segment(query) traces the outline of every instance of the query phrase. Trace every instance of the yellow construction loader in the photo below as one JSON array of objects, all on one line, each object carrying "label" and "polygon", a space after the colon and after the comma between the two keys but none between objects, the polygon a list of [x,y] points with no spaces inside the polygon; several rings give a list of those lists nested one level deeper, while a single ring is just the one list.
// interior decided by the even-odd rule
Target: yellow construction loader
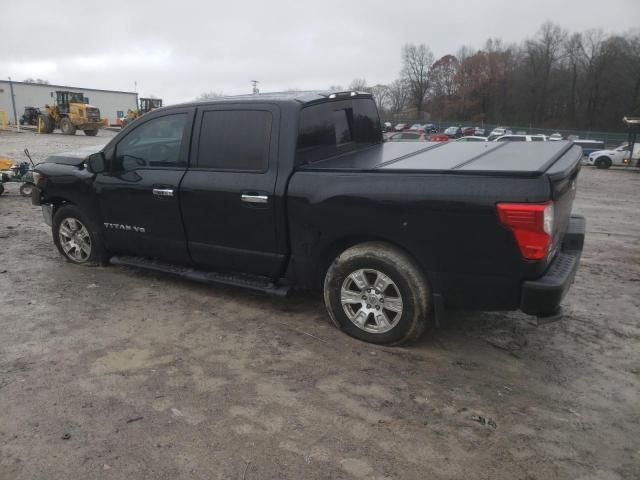
[{"label": "yellow construction loader", "polygon": [[64,91],[56,91],[56,104],[52,106],[47,104],[41,114],[40,133],[51,133],[58,127],[65,135],[74,135],[78,129],[84,131],[85,135],[94,136],[103,125],[100,115],[100,110],[96,107],[85,103],[83,93]]},{"label": "yellow construction loader", "polygon": [[130,123],[142,115],[148,112],[158,108],[162,108],[162,99],[152,98],[140,98],[140,106],[138,110],[128,109],[127,114],[121,121],[122,128],[123,128]]}]

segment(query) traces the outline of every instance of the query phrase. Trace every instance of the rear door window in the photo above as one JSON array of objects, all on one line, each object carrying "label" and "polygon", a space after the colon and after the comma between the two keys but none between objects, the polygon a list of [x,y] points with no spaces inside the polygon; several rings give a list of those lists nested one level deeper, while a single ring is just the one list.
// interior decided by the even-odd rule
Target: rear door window
[{"label": "rear door window", "polygon": [[222,170],[265,172],[268,168],[269,148],[271,139],[272,121],[272,115],[270,111],[254,110],[212,110],[203,112],[200,132],[196,164],[198,168]]}]

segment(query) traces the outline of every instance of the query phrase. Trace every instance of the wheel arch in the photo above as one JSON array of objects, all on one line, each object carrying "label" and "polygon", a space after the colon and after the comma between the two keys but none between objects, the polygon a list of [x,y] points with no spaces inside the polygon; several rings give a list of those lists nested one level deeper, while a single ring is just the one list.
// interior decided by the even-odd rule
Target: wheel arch
[{"label": "wheel arch", "polygon": [[52,207],[52,217],[56,212],[61,206],[68,205],[72,205],[77,206],[76,203],[66,198],[59,196],[48,198],[44,201],[42,203],[46,204],[50,204]]},{"label": "wheel arch", "polygon": [[399,243],[384,237],[368,236],[346,236],[337,238],[325,245],[321,252],[316,263],[313,278],[313,285],[314,289],[323,287],[325,275],[333,262],[341,253],[350,248],[363,243],[374,242],[385,244],[400,251],[408,257],[414,264],[418,270],[423,276],[427,283],[432,284],[430,276],[426,270],[416,257],[407,247]]}]

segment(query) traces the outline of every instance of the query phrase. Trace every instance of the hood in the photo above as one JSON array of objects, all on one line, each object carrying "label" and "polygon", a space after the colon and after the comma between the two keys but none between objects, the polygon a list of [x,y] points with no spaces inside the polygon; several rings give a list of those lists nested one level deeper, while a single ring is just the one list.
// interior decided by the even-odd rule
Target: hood
[{"label": "hood", "polygon": [[50,156],[45,160],[45,163],[53,163],[69,165],[78,165],[82,163],[92,154],[101,151],[105,146],[105,144],[100,145],[84,147],[72,151],[57,153]]},{"label": "hood", "polygon": [[595,151],[589,154],[589,157],[593,157],[603,155],[614,155],[615,152],[612,150],[597,150],[599,151]]}]

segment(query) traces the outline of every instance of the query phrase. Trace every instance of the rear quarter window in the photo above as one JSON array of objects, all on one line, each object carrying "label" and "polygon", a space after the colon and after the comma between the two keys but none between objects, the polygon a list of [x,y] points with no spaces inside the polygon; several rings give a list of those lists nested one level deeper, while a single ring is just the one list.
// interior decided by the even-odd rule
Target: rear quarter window
[{"label": "rear quarter window", "polygon": [[355,99],[330,102],[307,106],[301,110],[297,143],[297,164],[309,163],[366,146],[382,142],[382,131],[376,106],[372,99]]}]

